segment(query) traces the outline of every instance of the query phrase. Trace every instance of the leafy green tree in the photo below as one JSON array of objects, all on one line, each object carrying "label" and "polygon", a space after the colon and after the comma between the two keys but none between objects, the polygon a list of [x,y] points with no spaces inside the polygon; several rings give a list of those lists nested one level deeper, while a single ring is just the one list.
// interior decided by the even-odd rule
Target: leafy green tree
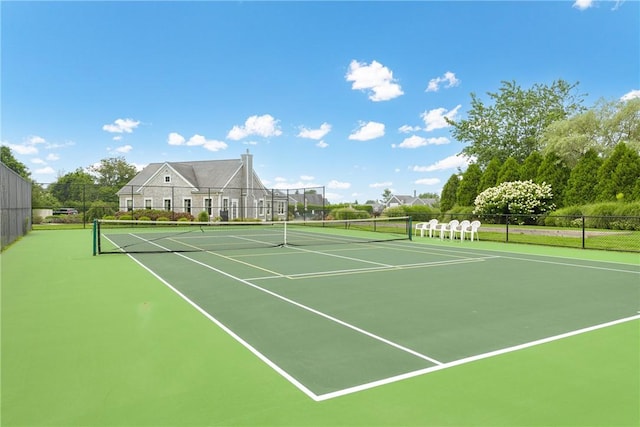
[{"label": "leafy green tree", "polygon": [[461,206],[474,206],[474,201],[479,192],[478,189],[482,175],[482,172],[478,164],[472,163],[468,167],[462,176],[462,180],[459,182],[456,195],[457,204]]},{"label": "leafy green tree", "polygon": [[552,122],[564,119],[582,111],[583,95],[575,93],[578,83],[570,84],[563,80],[556,80],[551,85],[537,84],[528,89],[523,89],[513,81],[504,81],[498,91],[486,93],[493,105],[487,105],[473,93],[471,93],[471,109],[467,114],[467,119],[456,121],[446,119],[452,127],[452,134],[455,139],[469,144],[461,151],[468,156],[475,157],[480,166],[485,167],[493,158],[503,162],[509,157],[514,157],[519,163],[525,160],[532,152],[537,150],[542,133]]},{"label": "leafy green tree", "polygon": [[46,189],[40,184],[36,183],[32,183],[32,208],[36,209],[51,208],[60,207],[60,202]]},{"label": "leafy green tree", "polygon": [[392,193],[390,189],[387,188],[383,191],[382,196],[382,200],[385,204],[391,199],[392,195]]},{"label": "leafy green tree", "polygon": [[480,192],[492,187],[496,185],[498,180],[498,176],[501,166],[501,162],[497,159],[492,159],[487,165],[483,172],[480,182],[478,190]]},{"label": "leafy green tree", "polygon": [[425,199],[434,199],[439,200],[440,196],[439,194],[431,192],[425,192],[427,193],[422,193],[418,195],[418,198]]},{"label": "leafy green tree", "polygon": [[125,157],[112,158],[102,159],[99,164],[90,168],[97,176],[97,183],[103,186],[118,187],[118,189],[134,178],[137,173],[136,167],[126,162]]},{"label": "leafy green tree", "polygon": [[591,149],[601,156],[608,157],[620,142],[626,142],[635,150],[640,150],[640,98],[627,101],[608,101],[601,100],[592,108],[582,114],[552,123],[544,132],[541,141],[544,153],[553,151],[561,157],[570,168],[574,167],[585,153]]},{"label": "leafy green tree", "polygon": [[596,187],[597,201],[614,201],[620,199],[630,201],[635,195],[637,183],[640,179],[640,156],[625,143],[619,143],[614,150],[611,156],[604,161],[597,173],[598,183]]},{"label": "leafy green tree", "polygon": [[99,164],[89,169],[97,176],[98,191],[94,198],[111,202],[118,202],[117,192],[132,179],[137,173],[136,167],[126,162],[124,157],[102,159]]},{"label": "leafy green tree", "polygon": [[570,174],[570,170],[559,156],[553,152],[549,152],[544,157],[539,169],[536,181],[538,183],[545,183],[550,185],[554,195],[553,199],[556,206],[559,207],[564,207],[564,193]]},{"label": "leafy green tree", "polygon": [[92,192],[94,189],[94,179],[92,175],[86,172],[82,168],[78,168],[74,172],[68,173],[58,178],[57,181],[50,185],[50,193],[63,204],[71,206],[80,206],[81,202],[87,199],[87,192]]},{"label": "leafy green tree", "polygon": [[22,163],[15,158],[10,148],[4,145],[0,147],[0,161],[5,164],[8,168],[12,170],[25,179],[30,181],[30,173],[27,167]]},{"label": "leafy green tree", "polygon": [[457,190],[460,180],[458,174],[453,174],[445,184],[442,191],[440,200],[440,204],[441,212],[446,212],[450,210],[457,202]]},{"label": "leafy green tree", "polygon": [[539,151],[534,151],[528,156],[520,167],[520,179],[524,181],[531,180],[535,182],[537,178],[539,166],[541,165],[543,158]]},{"label": "leafy green tree", "polygon": [[566,206],[588,204],[594,202],[596,198],[596,193],[595,189],[597,184],[595,173],[601,166],[603,161],[598,155],[594,149],[589,149],[582,157],[571,171],[567,184],[564,202]]},{"label": "leafy green tree", "polygon": [[503,164],[498,174],[497,183],[500,184],[504,182],[516,181],[520,180],[520,166],[516,160],[512,157],[509,157]]}]

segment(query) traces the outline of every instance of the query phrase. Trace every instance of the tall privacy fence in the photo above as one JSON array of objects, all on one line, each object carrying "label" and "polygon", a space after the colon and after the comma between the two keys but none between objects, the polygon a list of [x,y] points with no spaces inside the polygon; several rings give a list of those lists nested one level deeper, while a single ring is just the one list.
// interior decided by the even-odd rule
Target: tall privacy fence
[{"label": "tall privacy fence", "polygon": [[32,184],[24,179],[1,162],[0,165],[0,219],[1,227],[0,231],[1,249],[3,249],[20,237],[26,234],[31,229],[32,205]]},{"label": "tall privacy fence", "polygon": [[455,219],[459,221],[466,220],[480,220],[482,224],[479,230],[479,236],[481,240],[511,243],[520,243],[588,249],[611,250],[633,252],[640,252],[640,216],[612,216],[558,215],[514,215],[510,214],[474,216],[458,214],[445,214],[438,219],[443,223]]}]

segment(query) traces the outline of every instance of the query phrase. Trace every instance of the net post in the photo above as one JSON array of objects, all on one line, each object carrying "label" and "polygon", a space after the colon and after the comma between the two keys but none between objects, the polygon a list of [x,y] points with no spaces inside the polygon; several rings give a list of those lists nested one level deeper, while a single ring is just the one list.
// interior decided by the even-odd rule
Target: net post
[{"label": "net post", "polygon": [[408,218],[408,237],[411,242],[412,240],[412,232],[413,228],[412,223],[412,218],[410,215]]},{"label": "net post", "polygon": [[96,256],[97,254],[97,219],[94,219],[93,224],[93,256]]},{"label": "net post", "polygon": [[285,221],[284,224],[283,241],[283,246],[287,246],[287,221]]}]

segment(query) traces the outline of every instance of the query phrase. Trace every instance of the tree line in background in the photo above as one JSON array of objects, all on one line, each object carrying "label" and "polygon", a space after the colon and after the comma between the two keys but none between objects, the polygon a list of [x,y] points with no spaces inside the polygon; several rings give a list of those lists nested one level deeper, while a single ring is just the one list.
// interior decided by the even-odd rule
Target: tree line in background
[{"label": "tree line in background", "polygon": [[[514,82],[504,82],[497,92],[487,92],[488,101],[484,102],[475,94],[471,92],[471,106],[466,119],[454,121],[448,119],[454,139],[467,144],[461,152],[471,160],[467,170],[452,174],[439,195],[438,209],[442,214],[458,211],[471,212],[480,193],[508,182],[529,182],[550,187],[552,199],[547,206],[557,209],[603,202],[640,202],[640,99],[610,101],[600,100],[590,109],[583,107],[584,95],[577,92],[578,85],[559,80],[550,85],[536,84],[525,90]],[[32,204],[33,208],[54,208],[64,206],[96,210],[96,214],[118,204],[117,191],[136,175],[136,168],[121,157],[104,159],[98,164],[61,175],[47,186],[32,181],[27,167],[15,158],[8,147],[1,146],[0,160],[17,173],[33,183]],[[354,215],[351,207],[343,204],[331,206],[335,216]],[[421,216],[419,209],[405,206],[386,210],[385,214],[412,213]],[[356,203],[357,216],[380,214]],[[391,197],[391,191],[385,190],[383,201]],[[431,198],[438,199],[438,194],[424,193]],[[88,199],[92,206],[81,206]],[[518,188],[535,188],[521,184]]]}]

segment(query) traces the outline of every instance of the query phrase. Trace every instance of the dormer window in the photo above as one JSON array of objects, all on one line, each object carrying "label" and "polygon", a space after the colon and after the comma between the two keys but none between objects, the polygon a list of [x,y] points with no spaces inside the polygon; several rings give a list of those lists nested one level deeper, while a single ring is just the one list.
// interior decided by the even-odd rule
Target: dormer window
[{"label": "dormer window", "polygon": [[167,183],[171,183],[171,176],[169,175],[165,175],[164,178],[164,182]]}]

